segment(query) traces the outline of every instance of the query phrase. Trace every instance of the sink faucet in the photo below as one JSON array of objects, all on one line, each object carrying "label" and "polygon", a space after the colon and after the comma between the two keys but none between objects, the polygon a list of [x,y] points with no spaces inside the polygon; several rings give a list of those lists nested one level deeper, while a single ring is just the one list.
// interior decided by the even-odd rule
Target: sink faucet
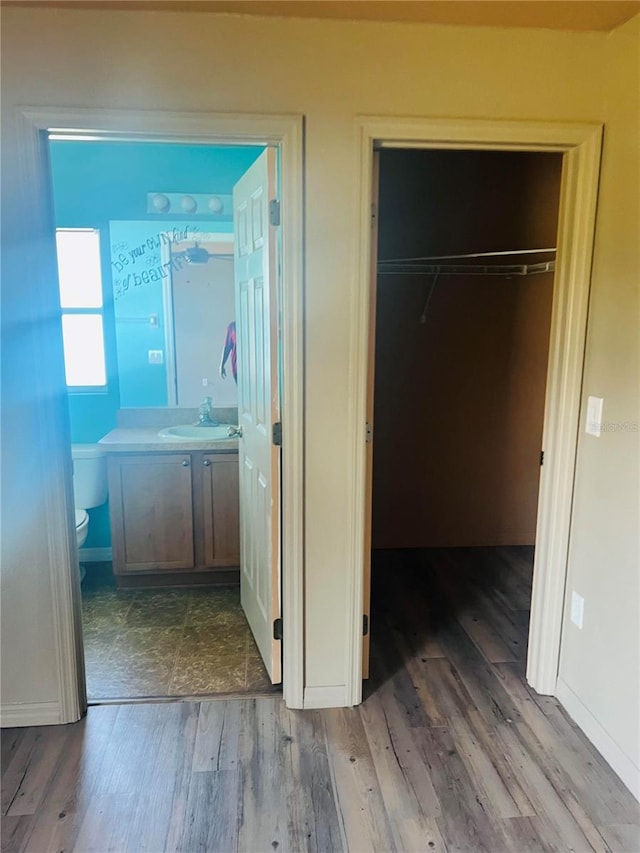
[{"label": "sink faucet", "polygon": [[197,425],[202,426],[215,426],[219,425],[219,422],[212,418],[213,403],[211,397],[207,396],[202,402],[199,407]]}]

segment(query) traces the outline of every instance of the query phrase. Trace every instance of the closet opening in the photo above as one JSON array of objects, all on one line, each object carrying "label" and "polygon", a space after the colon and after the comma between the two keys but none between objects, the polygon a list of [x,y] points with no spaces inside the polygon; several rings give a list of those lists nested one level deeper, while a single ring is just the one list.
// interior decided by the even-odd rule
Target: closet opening
[{"label": "closet opening", "polygon": [[497,668],[498,677],[525,676],[543,438],[563,153],[557,152],[389,148],[374,152],[374,202],[368,396],[368,494],[371,571],[365,570],[365,611],[370,617],[364,645],[363,672],[369,693],[401,670],[409,672],[417,690],[440,689],[455,703],[465,692],[455,692],[448,672],[456,669],[464,683],[466,672]]}]

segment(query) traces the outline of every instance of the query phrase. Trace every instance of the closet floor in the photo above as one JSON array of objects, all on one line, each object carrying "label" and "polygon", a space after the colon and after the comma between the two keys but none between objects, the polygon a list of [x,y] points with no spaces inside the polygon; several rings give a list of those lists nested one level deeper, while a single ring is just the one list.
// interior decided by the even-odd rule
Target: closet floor
[{"label": "closet floor", "polygon": [[110,563],[90,566],[82,586],[83,628],[88,701],[269,692],[273,690],[241,607],[239,587],[186,589],[140,590],[117,590]]},{"label": "closet floor", "polygon": [[533,567],[533,548],[521,547],[386,550],[374,552],[372,562],[371,667],[370,690],[387,679],[391,670],[398,669],[407,663],[426,663],[446,658],[448,649],[455,647],[459,658],[471,667],[481,664],[509,664],[514,671],[523,676],[526,663]]}]

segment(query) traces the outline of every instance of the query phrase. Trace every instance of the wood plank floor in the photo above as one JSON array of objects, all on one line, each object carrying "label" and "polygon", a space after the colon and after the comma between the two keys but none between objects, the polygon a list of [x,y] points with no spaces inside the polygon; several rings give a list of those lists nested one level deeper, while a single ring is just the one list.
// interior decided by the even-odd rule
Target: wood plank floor
[{"label": "wood plank floor", "polygon": [[319,711],[288,711],[278,697],[92,707],[84,720],[69,726],[5,730],[2,745],[2,851],[49,851],[151,851],[266,851],[488,851],[640,851],[640,807],[554,700],[535,695],[523,682],[531,575],[531,553],[525,549],[384,552],[376,555],[372,623],[372,675],[360,708]]}]

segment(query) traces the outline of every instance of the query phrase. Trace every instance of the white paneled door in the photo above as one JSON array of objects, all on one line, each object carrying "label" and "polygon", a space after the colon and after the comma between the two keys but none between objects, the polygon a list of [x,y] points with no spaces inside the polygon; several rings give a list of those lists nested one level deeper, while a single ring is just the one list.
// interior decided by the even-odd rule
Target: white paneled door
[{"label": "white paneled door", "polygon": [[281,681],[281,643],[279,630],[281,611],[280,600],[280,448],[274,442],[273,429],[279,418],[277,279],[276,274],[276,227],[270,224],[270,201],[276,198],[276,149],[267,148],[234,187],[235,269],[238,385],[238,416],[242,434],[239,440],[241,569],[241,603],[273,684]]}]

